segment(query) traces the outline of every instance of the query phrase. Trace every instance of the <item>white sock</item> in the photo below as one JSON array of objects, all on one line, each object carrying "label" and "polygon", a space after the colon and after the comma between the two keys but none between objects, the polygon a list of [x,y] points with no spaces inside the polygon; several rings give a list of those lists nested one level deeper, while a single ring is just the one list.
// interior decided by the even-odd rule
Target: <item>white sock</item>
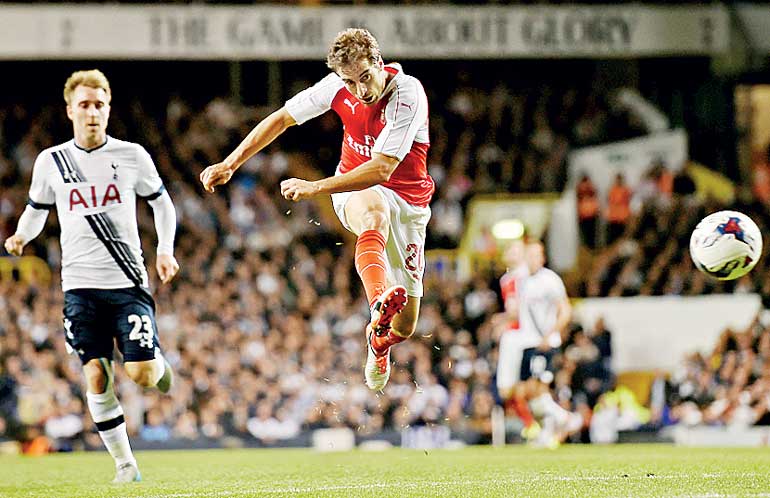
[{"label": "white sock", "polygon": [[117,467],[126,463],[130,463],[136,466],[136,461],[132,453],[128,436],[125,421],[115,428],[104,431],[100,431],[99,433],[109,452],[114,459]]},{"label": "white sock", "polygon": [[555,436],[555,423],[552,416],[544,416],[540,421],[541,429],[537,436],[533,442],[536,446],[549,447],[553,444]]},{"label": "white sock", "polygon": [[533,414],[538,413],[540,417],[550,416],[560,423],[565,423],[569,416],[569,412],[556,403],[550,394],[551,393],[544,393],[539,396],[530,402]]},{"label": "white sock", "polygon": [[122,408],[115,395],[111,381],[105,392],[98,394],[87,392],[86,394],[89,410],[107,450],[114,459],[117,466],[127,463],[136,464],[129,442]]},{"label": "white sock", "polygon": [[155,357],[153,361],[154,368],[153,369],[154,376],[153,385],[157,385],[157,382],[162,378],[165,373],[165,364],[164,359],[161,353],[159,348],[155,348]]},{"label": "white sock", "polygon": [[545,436],[546,440],[551,437],[553,437],[556,427],[556,422],[552,416],[548,415],[543,418],[542,424],[542,428],[541,433]]}]

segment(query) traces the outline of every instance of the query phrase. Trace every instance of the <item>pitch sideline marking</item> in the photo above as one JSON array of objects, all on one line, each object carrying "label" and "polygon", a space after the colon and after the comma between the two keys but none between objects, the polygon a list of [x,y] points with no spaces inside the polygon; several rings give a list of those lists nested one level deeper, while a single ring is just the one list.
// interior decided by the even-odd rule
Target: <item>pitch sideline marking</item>
[{"label": "pitch sideline marking", "polygon": [[[297,487],[271,488],[236,491],[224,491],[213,494],[209,491],[204,495],[222,498],[232,496],[242,496],[257,493],[265,494],[308,493],[322,491],[364,490],[411,487],[412,488],[426,486],[432,487],[449,486],[469,486],[487,484],[504,484],[546,481],[595,481],[665,479],[677,479],[699,477],[707,479],[730,477],[736,478],[755,477],[766,474],[754,473],[724,474],[713,473],[704,473],[699,476],[688,474],[669,474],[665,475],[624,477],[620,476],[535,476],[531,478],[494,479],[476,480],[450,481],[418,482],[382,483],[351,485],[333,485],[310,487]],[[186,498],[204,496],[198,493],[178,493],[174,494],[150,495],[149,498]],[[734,496],[727,494],[707,494],[703,495],[681,495],[691,498],[720,498]],[[761,493],[744,496],[765,497],[770,497],[770,493]]]}]

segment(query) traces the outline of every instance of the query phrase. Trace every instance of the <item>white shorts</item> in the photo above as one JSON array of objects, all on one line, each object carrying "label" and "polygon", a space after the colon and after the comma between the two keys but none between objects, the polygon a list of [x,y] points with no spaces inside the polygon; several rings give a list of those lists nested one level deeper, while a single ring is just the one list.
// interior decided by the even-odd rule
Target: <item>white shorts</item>
[{"label": "white shorts", "polygon": [[511,329],[502,333],[500,338],[498,350],[498,359],[496,381],[498,390],[504,390],[511,389],[514,385],[520,381],[521,373],[522,359],[524,350],[537,346],[540,342],[530,337],[518,330]]},{"label": "white shorts", "polygon": [[[378,185],[368,188],[378,193],[390,208],[390,232],[386,246],[386,252],[387,274],[390,285],[400,284],[406,288],[408,296],[415,297],[423,297],[424,251],[427,225],[431,216],[431,211],[429,207],[420,207],[409,204],[391,189]],[[352,231],[345,215],[345,206],[353,191],[331,194],[334,209],[343,226],[348,230]]]}]

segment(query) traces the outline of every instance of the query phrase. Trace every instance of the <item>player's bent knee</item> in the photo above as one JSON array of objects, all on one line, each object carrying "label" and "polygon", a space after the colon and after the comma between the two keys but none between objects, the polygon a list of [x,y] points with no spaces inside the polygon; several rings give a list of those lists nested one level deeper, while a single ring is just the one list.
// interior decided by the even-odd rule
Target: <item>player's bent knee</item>
[{"label": "player's bent knee", "polygon": [[138,385],[145,387],[153,387],[155,384],[155,380],[156,376],[154,370],[154,366],[152,361],[146,361],[144,362],[125,362],[124,367],[129,378]]},{"label": "player's bent knee", "polygon": [[361,225],[362,231],[369,230],[376,230],[386,236],[389,231],[389,219],[386,212],[377,207],[365,210],[361,216]]},{"label": "player's bent knee", "polygon": [[152,376],[147,368],[147,370],[137,370],[133,374],[129,374],[129,376],[133,382],[140,386],[145,387],[152,387],[153,385],[151,380]]}]

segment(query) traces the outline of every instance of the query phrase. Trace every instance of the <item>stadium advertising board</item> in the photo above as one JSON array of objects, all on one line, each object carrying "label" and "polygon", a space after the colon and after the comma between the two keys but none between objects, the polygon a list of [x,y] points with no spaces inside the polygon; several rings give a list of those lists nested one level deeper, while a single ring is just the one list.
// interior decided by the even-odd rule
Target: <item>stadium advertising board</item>
[{"label": "stadium advertising board", "polygon": [[657,6],[504,7],[490,6],[328,7],[146,6],[97,5],[36,6],[10,5],[0,6],[0,59],[79,58],[287,60],[322,58],[329,42],[338,31],[350,26],[365,26],[372,30],[391,58],[619,57],[669,55],[708,55],[724,52],[728,46],[729,28],[727,12],[723,5]]},{"label": "stadium advertising board", "polygon": [[761,298],[755,294],[716,294],[700,296],[644,296],[582,299],[575,306],[573,318],[586,329],[591,330],[599,317],[603,318],[609,329],[613,331],[612,342],[612,366],[615,371],[644,370],[662,369],[672,371],[678,367],[685,356],[697,350],[707,355],[717,342],[720,335],[727,328],[738,331],[747,330],[761,308]]},{"label": "stadium advertising board", "polygon": [[757,4],[743,4],[737,6],[736,10],[745,34],[748,38],[751,45],[755,50],[759,50],[765,53],[770,53],[770,37],[766,36],[770,28],[770,9],[767,5]]}]

